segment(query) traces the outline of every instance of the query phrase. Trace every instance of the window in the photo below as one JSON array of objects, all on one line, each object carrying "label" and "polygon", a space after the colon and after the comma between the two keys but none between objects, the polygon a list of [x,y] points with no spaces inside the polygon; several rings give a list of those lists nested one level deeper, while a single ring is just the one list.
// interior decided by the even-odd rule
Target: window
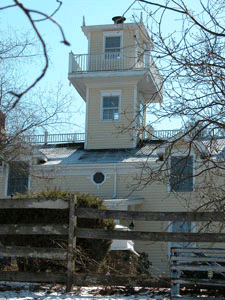
[{"label": "window", "polygon": [[20,162],[14,162],[9,166],[8,179],[7,196],[13,195],[17,193],[19,193],[23,194],[27,191],[28,185],[28,163]]},{"label": "window", "polygon": [[178,157],[171,157],[170,176],[170,187],[171,191],[180,192],[186,192],[193,191],[193,157],[189,156],[188,157],[180,156]]},{"label": "window", "polygon": [[104,182],[105,178],[104,174],[101,172],[96,172],[93,176],[93,180],[96,184],[100,184]]},{"label": "window", "polygon": [[106,92],[102,92],[102,120],[105,121],[115,121],[120,119],[119,111],[120,103],[120,91],[104,91]]},{"label": "window", "polygon": [[104,49],[105,59],[119,59],[121,56],[121,50],[122,38],[121,33],[115,32],[107,32],[104,38]]},{"label": "window", "polygon": [[105,37],[105,52],[109,53],[110,51],[110,53],[115,52],[120,52],[120,44],[121,40],[120,36],[113,36],[111,37]]},{"label": "window", "polygon": [[[195,225],[193,222],[187,221],[183,222],[179,221],[176,221],[171,223],[169,229],[171,232],[180,233],[188,233],[195,232]],[[190,247],[194,247],[196,246],[195,243],[185,242],[172,242],[170,245],[170,247],[183,247],[181,248]]]},{"label": "window", "polygon": [[103,96],[103,120],[118,120],[119,118],[119,96]]},{"label": "window", "polygon": [[178,232],[186,233],[190,233],[192,231],[192,227],[191,222],[188,221],[184,222],[178,221],[176,221],[172,223],[172,232],[175,232],[180,233]]}]

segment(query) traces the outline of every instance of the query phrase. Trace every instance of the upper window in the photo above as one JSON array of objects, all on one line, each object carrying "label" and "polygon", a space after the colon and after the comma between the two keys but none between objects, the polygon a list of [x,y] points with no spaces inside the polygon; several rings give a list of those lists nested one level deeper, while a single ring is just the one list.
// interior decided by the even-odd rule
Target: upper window
[{"label": "upper window", "polygon": [[105,34],[104,41],[104,49],[105,59],[117,59],[121,57],[121,50],[122,38],[121,33],[111,32],[112,33],[108,32]]},{"label": "upper window", "polygon": [[188,192],[193,191],[193,157],[191,156],[186,157],[182,156],[177,156],[179,157],[171,157],[170,176],[170,185],[171,191],[180,192]]},{"label": "upper window", "polygon": [[105,52],[120,52],[120,48],[121,38],[120,36],[112,36],[110,37],[105,37]]},{"label": "upper window", "polygon": [[8,181],[7,196],[13,195],[17,193],[23,194],[27,191],[28,187],[28,163],[22,162],[13,162],[10,166],[9,164]]},{"label": "upper window", "polygon": [[115,91],[111,91],[113,92],[103,92],[102,95],[102,120],[109,121],[119,120],[119,115],[120,97],[120,93]]}]

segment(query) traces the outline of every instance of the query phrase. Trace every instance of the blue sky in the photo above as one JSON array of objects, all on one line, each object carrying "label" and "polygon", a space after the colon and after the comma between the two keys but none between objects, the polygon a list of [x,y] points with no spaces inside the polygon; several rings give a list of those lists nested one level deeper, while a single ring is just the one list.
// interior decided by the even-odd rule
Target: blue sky
[{"label": "blue sky", "polygon": [[[57,27],[52,24],[48,21],[39,23],[38,26],[47,45],[50,61],[49,69],[44,79],[38,88],[54,88],[59,82],[63,84],[65,90],[71,94],[73,98],[72,106],[70,109],[70,116],[68,119],[72,120],[70,125],[61,123],[60,127],[55,128],[55,132],[59,132],[63,133],[70,132],[84,132],[85,116],[85,107],[84,102],[72,86],[69,86],[69,82],[67,78],[68,70],[68,55],[71,50],[75,53],[87,53],[87,41],[80,27],[82,24],[83,16],[85,16],[86,25],[108,24],[112,24],[112,17],[118,15],[123,15],[125,11],[126,22],[133,22],[133,15],[140,15],[141,10],[140,6],[137,2],[129,9],[128,9],[134,1],[128,0],[68,0],[64,0],[60,11],[55,15],[55,19],[63,28],[65,35],[71,46],[66,46],[61,43],[62,38],[60,32]],[[1,31],[4,29],[7,35],[8,28],[12,28],[20,32],[26,32],[30,29],[32,32],[30,25],[27,21],[26,17],[20,12],[18,8],[11,8],[0,13],[0,18]],[[30,8],[37,9],[49,14],[58,6],[56,0],[20,0],[24,5]],[[38,70],[40,72],[42,66],[36,64],[36,68],[30,68],[28,74],[29,79],[34,77]],[[169,123],[165,127],[163,123],[159,129],[165,128],[169,129],[175,126]],[[4,5],[12,4],[13,0],[0,0]]]}]

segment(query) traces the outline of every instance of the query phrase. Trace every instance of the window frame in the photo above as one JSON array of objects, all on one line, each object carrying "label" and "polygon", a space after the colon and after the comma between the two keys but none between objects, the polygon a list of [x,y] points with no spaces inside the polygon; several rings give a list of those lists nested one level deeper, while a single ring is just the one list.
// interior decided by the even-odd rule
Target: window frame
[{"label": "window frame", "polygon": [[[109,91],[109,90],[107,91],[101,91],[101,117],[100,115],[101,122],[119,122],[121,117],[120,115],[121,107],[121,91],[119,90],[113,90]],[[104,106],[103,108],[104,101],[104,97],[118,97],[118,119],[104,119]]]},{"label": "window frame", "polygon": [[[123,46],[123,31],[107,31],[103,33],[103,58],[106,60],[115,59],[115,55],[113,55],[113,54],[117,53],[119,54],[116,58],[116,59],[120,59],[122,58],[123,50],[122,52]],[[118,52],[114,52],[106,51],[106,38],[110,38],[111,37],[120,37],[120,50]],[[111,52],[112,54],[112,56],[105,54],[110,54]]]},{"label": "window frame", "polygon": [[[195,178],[195,155],[193,153],[187,154],[189,155],[184,155],[184,153],[172,153],[169,160],[169,192],[180,193],[194,192]],[[192,180],[192,189],[190,190],[174,190],[174,188],[172,188],[170,180],[171,180],[171,170],[172,166],[171,161],[172,157],[174,157],[182,159],[187,159],[192,158],[192,176],[190,177]],[[184,180],[186,180],[185,178]]]}]

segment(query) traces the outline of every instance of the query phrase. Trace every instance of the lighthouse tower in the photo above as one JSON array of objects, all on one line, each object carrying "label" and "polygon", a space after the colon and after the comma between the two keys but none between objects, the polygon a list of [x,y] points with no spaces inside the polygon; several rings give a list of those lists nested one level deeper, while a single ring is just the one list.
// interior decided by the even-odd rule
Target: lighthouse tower
[{"label": "lighthouse tower", "polygon": [[85,150],[103,149],[131,149],[136,147],[143,133],[143,128],[145,128],[145,118],[146,104],[162,102],[162,79],[155,65],[151,55],[153,44],[143,23],[126,23],[124,17],[113,17],[113,24],[88,26],[83,25],[82,30],[88,40],[88,54],[82,54],[76,55],[71,52],[69,58],[69,73],[68,78],[72,84],[86,103]]}]

